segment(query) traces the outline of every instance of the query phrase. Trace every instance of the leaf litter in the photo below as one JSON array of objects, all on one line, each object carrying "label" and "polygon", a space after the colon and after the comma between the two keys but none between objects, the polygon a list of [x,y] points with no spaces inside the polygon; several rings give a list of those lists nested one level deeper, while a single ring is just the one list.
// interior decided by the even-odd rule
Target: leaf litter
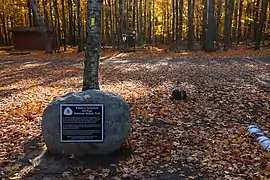
[{"label": "leaf litter", "polygon": [[[189,179],[203,178],[208,179],[269,179],[270,175],[269,153],[263,151],[253,138],[248,135],[246,129],[247,125],[252,124],[259,125],[269,137],[270,121],[269,90],[265,83],[269,74],[269,62],[253,60],[245,62],[235,60],[231,61],[231,57],[214,58],[206,57],[201,59],[190,57],[173,61],[156,61],[156,63],[140,62],[106,64],[112,60],[102,61],[100,70],[101,78],[101,89],[111,91],[120,94],[129,103],[131,110],[131,133],[124,146],[131,148],[133,152],[129,159],[120,160],[116,165],[116,177],[122,179],[161,179],[165,177]],[[1,57],[0,73],[1,80],[0,85],[0,155],[1,177],[24,177],[26,174],[18,174],[20,167],[15,161],[27,153],[24,147],[29,145],[28,151],[39,147],[27,143],[37,137],[42,143],[41,132],[41,118],[43,110],[52,99],[72,91],[80,91],[82,82],[82,60],[80,54],[73,58],[66,56],[62,57],[33,55],[18,59],[11,57]],[[110,177],[110,169],[102,167],[96,169],[89,169],[85,168],[81,171],[62,171],[57,177],[61,178],[71,176],[78,179],[105,179]],[[174,101],[169,99],[173,88],[186,90],[188,98],[183,101]],[[31,177],[31,173],[26,175]]]}]

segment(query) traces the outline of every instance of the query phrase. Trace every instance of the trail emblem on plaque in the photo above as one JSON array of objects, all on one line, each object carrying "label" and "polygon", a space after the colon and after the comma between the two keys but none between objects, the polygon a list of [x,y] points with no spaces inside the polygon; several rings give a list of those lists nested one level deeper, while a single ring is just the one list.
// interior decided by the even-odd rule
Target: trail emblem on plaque
[{"label": "trail emblem on plaque", "polygon": [[72,109],[70,107],[66,107],[64,111],[64,115],[67,115],[68,116],[73,114]]}]

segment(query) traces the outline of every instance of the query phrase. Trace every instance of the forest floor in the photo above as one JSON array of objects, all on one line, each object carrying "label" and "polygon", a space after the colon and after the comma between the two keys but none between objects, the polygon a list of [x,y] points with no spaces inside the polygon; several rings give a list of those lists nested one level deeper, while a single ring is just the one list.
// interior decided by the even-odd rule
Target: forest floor
[{"label": "forest floor", "polygon": [[[47,153],[41,135],[41,117],[44,109],[54,97],[58,97],[67,93],[81,90],[82,86],[83,60],[83,53],[78,54],[72,49],[65,53],[46,55],[41,52],[33,51],[26,55],[9,55],[8,51],[0,50],[0,178],[5,179],[42,179],[46,180],[59,179],[109,179],[115,164],[117,171],[115,179],[176,179],[270,179],[270,153],[266,153],[247,132],[246,127],[252,124],[258,125],[270,137],[270,49],[264,48],[259,51],[237,47],[232,50],[211,53],[195,52],[171,53],[158,48],[151,48],[147,50],[140,50],[135,53],[126,53],[106,51],[102,52],[100,68],[100,86],[102,90],[111,91],[119,94],[129,103],[131,110],[131,133],[122,149],[112,155],[104,157],[88,157],[83,160],[75,157],[59,157]],[[173,88],[177,88],[187,91],[187,99],[183,101],[174,101],[169,99]]]}]

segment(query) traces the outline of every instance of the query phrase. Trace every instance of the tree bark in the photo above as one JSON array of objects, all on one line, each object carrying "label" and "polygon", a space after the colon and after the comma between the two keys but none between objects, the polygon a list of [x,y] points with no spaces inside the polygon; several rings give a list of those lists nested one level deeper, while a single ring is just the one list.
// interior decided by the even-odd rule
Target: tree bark
[{"label": "tree bark", "polygon": [[[260,0],[257,0],[256,3],[256,5],[254,13],[255,13],[254,16],[254,26],[253,37],[255,42],[257,40],[257,36],[259,32],[259,22],[260,24],[259,20],[259,16],[260,6],[259,8],[260,4]],[[254,2],[255,4],[255,1]]]},{"label": "tree bark", "polygon": [[205,45],[206,43],[205,50],[207,52],[211,52],[215,51],[214,44],[215,34],[214,29],[215,29],[214,25],[215,27],[214,14],[214,0],[208,0],[208,17],[207,21],[206,36],[206,40]]},{"label": "tree bark", "polygon": [[29,25],[29,27],[32,27],[33,26],[32,19],[31,8],[30,3],[31,2],[27,1],[28,11]]},{"label": "tree bark", "polygon": [[32,8],[36,18],[36,22],[39,26],[39,30],[40,32],[43,36],[45,44],[45,53],[50,53],[54,52],[52,50],[51,43],[49,38],[48,31],[46,24],[45,25],[41,17],[39,10],[35,1],[33,0],[29,0],[29,2]]},{"label": "tree bark", "polygon": [[172,0],[172,42],[174,42],[175,38],[175,0]]},{"label": "tree bark", "polygon": [[86,46],[86,50],[84,64],[83,86],[83,90],[92,89],[99,89],[99,72],[100,42],[101,38],[100,34],[101,30],[101,18],[102,0],[87,0],[87,29]]},{"label": "tree bark", "polygon": [[238,14],[239,0],[236,0],[234,11],[234,15],[233,19],[235,20],[233,20],[234,24],[233,22],[232,37],[232,41],[235,42],[237,38],[236,34],[237,35],[238,18]]},{"label": "tree bark", "polygon": [[183,0],[180,0],[180,4],[179,11],[180,15],[179,24],[179,38],[181,41],[182,38],[182,36],[183,32],[182,34],[183,28],[183,9],[184,3],[183,5]]},{"label": "tree bark", "polygon": [[60,33],[60,22],[58,9],[58,5],[57,0],[54,0],[53,2],[54,10],[55,20],[56,36],[56,45],[58,53],[59,53],[60,47],[60,40],[61,42]]},{"label": "tree bark", "polygon": [[227,8],[227,13],[225,15],[225,21],[224,38],[224,50],[228,50],[231,46],[231,34],[232,20],[234,5],[234,0],[230,0],[227,2],[228,10]]},{"label": "tree bark", "polygon": [[178,43],[179,39],[179,20],[178,22],[179,18],[179,0],[176,0],[175,10],[176,12],[176,24],[175,22],[176,26],[175,29],[176,27],[176,40]]},{"label": "tree bark", "polygon": [[222,4],[222,0],[218,0],[217,9],[217,15],[216,30],[216,49],[219,50],[220,48],[220,31],[221,25],[220,27],[221,20]]},{"label": "tree bark", "polygon": [[111,2],[111,0],[108,0],[108,4],[109,8],[110,12],[109,10],[109,15],[110,29],[110,38],[111,36],[110,41],[112,43],[113,49],[114,51],[115,47],[115,39],[114,28],[115,28],[113,19],[112,14],[113,14],[113,10]]},{"label": "tree bark", "polygon": [[65,7],[64,0],[61,0],[62,17],[62,21],[63,35],[63,39],[64,51],[68,50],[66,48],[67,43],[66,39],[67,37],[66,22],[65,11]]},{"label": "tree bark", "polygon": [[81,2],[82,1],[78,0],[76,2],[76,8],[77,18],[78,34],[78,52],[82,52],[83,50],[82,35],[82,25],[81,20],[82,22],[81,11]]},{"label": "tree bark", "polygon": [[139,19],[138,17],[139,21],[138,23],[139,29],[138,27],[139,31],[138,33],[139,37],[139,45],[143,45],[143,28],[142,23],[143,25],[143,20],[141,19],[143,19],[142,15],[143,13],[142,8],[143,10],[142,6],[142,2],[144,1],[140,0],[139,5]]},{"label": "tree bark", "polygon": [[152,8],[151,4],[151,0],[148,0],[148,44],[150,45],[151,44],[152,30],[151,32],[152,27],[151,16],[151,6]]},{"label": "tree bark", "polygon": [[72,1],[70,0],[68,0],[68,9],[69,25],[69,45],[74,46],[75,42],[74,41],[74,35],[73,22],[74,24],[73,19],[73,10]]},{"label": "tree bark", "polygon": [[237,40],[237,44],[239,44],[242,40],[242,21],[241,23],[242,17],[243,4],[243,0],[240,0],[239,6],[239,10],[238,23],[238,27]]},{"label": "tree bark", "polygon": [[259,24],[258,33],[256,36],[255,49],[255,50],[259,50],[260,49],[260,45],[263,34],[263,28],[266,21],[267,9],[268,4],[267,0],[263,0],[262,3],[261,16]]},{"label": "tree bark", "polygon": [[207,21],[207,0],[202,0],[203,9],[202,13],[203,19],[202,17],[203,21],[202,19],[202,25],[201,40],[201,50],[205,50],[205,48],[206,42],[205,44],[206,39],[206,35]]},{"label": "tree bark", "polygon": [[190,50],[191,51],[193,47],[194,41],[194,26],[193,22],[194,16],[194,0],[189,0],[188,3],[188,39],[187,46],[188,50]]}]

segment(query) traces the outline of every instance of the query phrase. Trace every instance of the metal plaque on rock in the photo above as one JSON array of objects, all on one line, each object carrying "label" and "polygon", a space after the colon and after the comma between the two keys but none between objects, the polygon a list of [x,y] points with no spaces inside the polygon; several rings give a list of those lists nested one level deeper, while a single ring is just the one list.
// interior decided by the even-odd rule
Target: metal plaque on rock
[{"label": "metal plaque on rock", "polygon": [[104,128],[103,105],[104,104],[60,104],[60,138],[61,142],[70,142],[74,143],[89,142],[103,142]]}]

